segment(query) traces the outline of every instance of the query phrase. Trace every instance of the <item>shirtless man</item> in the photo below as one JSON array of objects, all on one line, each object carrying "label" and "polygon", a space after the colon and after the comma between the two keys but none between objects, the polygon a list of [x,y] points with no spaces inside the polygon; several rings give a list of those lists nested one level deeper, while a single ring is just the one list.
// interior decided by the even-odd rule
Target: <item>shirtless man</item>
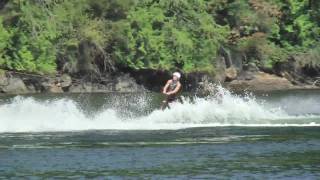
[{"label": "shirtless man", "polygon": [[163,111],[166,107],[170,108],[169,105],[169,103],[171,103],[177,100],[177,95],[178,93],[181,89],[181,85],[180,81],[181,75],[179,72],[175,72],[174,74],[173,72],[173,78],[167,81],[166,85],[165,86],[162,93],[166,95],[166,100],[164,100],[161,108]]}]

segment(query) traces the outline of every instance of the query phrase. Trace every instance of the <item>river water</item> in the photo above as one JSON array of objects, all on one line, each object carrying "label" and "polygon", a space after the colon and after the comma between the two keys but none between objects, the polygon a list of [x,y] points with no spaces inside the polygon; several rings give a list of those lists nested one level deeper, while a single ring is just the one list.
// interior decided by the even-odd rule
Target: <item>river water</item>
[{"label": "river water", "polygon": [[33,179],[54,178],[63,179],[67,178],[78,179],[89,178],[106,179],[320,179],[320,91],[297,91],[275,92],[236,95],[220,88],[221,99],[215,96],[201,97],[185,94],[183,104],[178,103],[164,111],[158,110],[162,98],[160,94],[149,93],[139,94],[82,94],[10,96],[0,96],[0,178],[23,178],[27,177]]}]

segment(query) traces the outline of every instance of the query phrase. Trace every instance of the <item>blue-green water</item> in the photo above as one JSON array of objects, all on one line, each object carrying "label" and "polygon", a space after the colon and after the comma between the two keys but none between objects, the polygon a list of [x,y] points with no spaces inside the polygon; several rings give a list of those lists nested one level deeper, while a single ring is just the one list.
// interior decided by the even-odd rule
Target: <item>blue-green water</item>
[{"label": "blue-green water", "polygon": [[246,179],[250,178],[265,179],[291,178],[302,179],[316,179],[320,177],[320,127],[209,127],[207,128],[195,128],[179,130],[136,131],[94,131],[80,132],[1,134],[0,140],[1,144],[0,155],[0,177],[35,177],[46,178],[50,177],[63,178],[67,177],[76,178],[97,178],[101,177],[118,178],[156,178],[190,179],[201,178],[225,178]]},{"label": "blue-green water", "polygon": [[141,95],[125,94],[67,95],[59,96],[45,95],[29,97],[2,97],[0,101],[0,178],[26,178],[35,179],[52,178],[63,179],[67,178],[78,179],[92,178],[101,179],[320,179],[320,125],[319,108],[320,92],[312,91],[295,91],[283,93],[275,92],[268,95],[259,95],[255,97],[242,97],[226,94],[221,103],[213,99],[205,99],[201,98],[175,105],[170,110],[162,111],[155,110],[161,97],[153,94]]}]

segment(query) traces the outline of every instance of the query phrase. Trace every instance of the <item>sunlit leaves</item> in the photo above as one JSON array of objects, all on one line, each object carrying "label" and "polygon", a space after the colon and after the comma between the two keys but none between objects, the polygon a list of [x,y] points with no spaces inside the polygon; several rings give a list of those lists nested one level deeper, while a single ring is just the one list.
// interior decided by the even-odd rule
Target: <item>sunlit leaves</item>
[{"label": "sunlit leaves", "polygon": [[[130,26],[123,26],[122,32],[126,38],[127,46],[121,45],[117,50],[116,54],[120,62],[130,62],[127,64],[133,68],[145,68],[166,69],[170,70],[175,69],[180,69],[189,72],[207,69],[210,67],[213,72],[213,66],[216,55],[217,49],[224,43],[229,31],[228,28],[216,24],[212,17],[206,10],[207,7],[205,1],[195,1],[191,0],[185,1],[175,1],[171,0],[167,1],[161,0],[159,1],[142,1],[138,3],[136,8],[132,9],[128,15],[128,19]],[[130,51],[125,51],[126,48]]]}]

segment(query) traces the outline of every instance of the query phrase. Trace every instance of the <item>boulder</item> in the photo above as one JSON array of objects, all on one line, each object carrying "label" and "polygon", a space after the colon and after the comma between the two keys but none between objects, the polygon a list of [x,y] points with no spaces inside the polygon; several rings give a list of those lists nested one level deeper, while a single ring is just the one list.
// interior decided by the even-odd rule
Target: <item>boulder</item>
[{"label": "boulder", "polygon": [[41,83],[42,91],[48,93],[62,93],[64,92],[62,88],[60,83],[58,82],[60,81],[54,78],[48,78],[44,80]]},{"label": "boulder", "polygon": [[133,78],[128,74],[124,74],[116,78],[115,91],[120,92],[140,92],[144,90],[144,88],[140,86],[136,83],[135,79]]},{"label": "boulder", "polygon": [[255,78],[255,76],[256,72],[248,71],[243,71],[241,72],[240,72],[237,78],[237,80],[251,80]]},{"label": "boulder", "polygon": [[72,82],[72,78],[67,74],[64,74],[60,77],[59,82],[60,80],[60,85],[62,88],[66,88],[71,86]]},{"label": "boulder", "polygon": [[230,89],[238,91],[246,90],[261,91],[280,90],[291,89],[295,88],[294,87],[291,82],[287,79],[283,77],[280,77],[275,75],[269,74],[262,72],[257,72],[257,73],[253,75],[253,79],[249,80],[237,80],[231,81],[228,85]]},{"label": "boulder", "polygon": [[28,89],[22,80],[23,79],[21,79],[17,77],[13,77],[11,78],[7,78],[5,81],[4,77],[2,80],[3,82],[1,83],[5,83],[6,80],[7,81],[6,84],[2,84],[1,88],[0,86],[2,92],[9,94],[24,94],[29,93]]},{"label": "boulder", "polygon": [[236,79],[238,74],[237,75],[237,71],[234,67],[230,67],[226,69],[225,72],[226,81],[231,81],[235,79]]},{"label": "boulder", "polygon": [[63,93],[64,92],[61,87],[62,86],[56,85],[58,84],[54,84],[50,86],[47,90],[48,93]]}]

